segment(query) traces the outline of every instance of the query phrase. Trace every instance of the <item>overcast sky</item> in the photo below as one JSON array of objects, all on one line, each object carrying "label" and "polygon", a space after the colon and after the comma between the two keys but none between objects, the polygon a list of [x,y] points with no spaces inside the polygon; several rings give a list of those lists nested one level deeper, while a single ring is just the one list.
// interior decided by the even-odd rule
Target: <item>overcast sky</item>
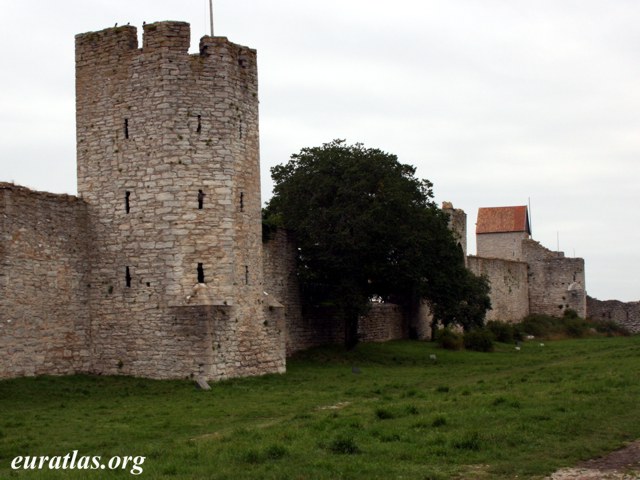
[{"label": "overcast sky", "polygon": [[[433,181],[436,202],[449,201],[467,212],[470,253],[475,253],[474,230],[478,207],[532,204],[533,238],[555,251],[558,245],[569,256],[585,257],[588,294],[601,299],[640,300],[640,224],[638,215],[640,163],[640,3],[636,0],[321,0],[214,0],[215,33],[258,50],[260,89],[260,123],[263,201],[271,194],[270,168],[306,146],[318,146],[338,137],[396,154],[401,162],[417,166],[417,176]],[[10,181],[39,190],[75,194],[74,34],[130,23],[141,30],[142,21],[181,20],[191,23],[193,53],[201,36],[208,33],[208,0],[0,0],[3,27],[0,31],[0,181]]]}]

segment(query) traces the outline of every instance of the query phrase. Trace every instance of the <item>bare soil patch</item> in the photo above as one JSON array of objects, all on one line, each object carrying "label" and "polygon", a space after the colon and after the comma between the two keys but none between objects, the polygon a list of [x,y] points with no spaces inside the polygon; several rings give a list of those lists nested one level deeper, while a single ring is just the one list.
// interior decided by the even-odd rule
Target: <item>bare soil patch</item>
[{"label": "bare soil patch", "polygon": [[583,462],[575,468],[568,468],[557,471],[548,478],[550,480],[593,480],[599,479],[618,480],[636,480],[640,479],[640,441],[636,441],[623,448],[601,457],[600,457]]}]

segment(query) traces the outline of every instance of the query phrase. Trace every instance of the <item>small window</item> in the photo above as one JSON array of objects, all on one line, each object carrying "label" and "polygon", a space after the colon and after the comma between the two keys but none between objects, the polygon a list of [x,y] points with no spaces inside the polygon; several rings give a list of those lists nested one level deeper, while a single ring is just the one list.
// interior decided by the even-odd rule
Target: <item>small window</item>
[{"label": "small window", "polygon": [[203,206],[204,198],[206,194],[200,189],[198,191],[198,209],[203,209]]},{"label": "small window", "polygon": [[202,128],[201,119],[201,115],[198,115],[197,118],[197,127],[196,131],[197,133],[201,133]]},{"label": "small window", "polygon": [[243,212],[244,210],[244,194],[242,191],[240,194],[240,211]]},{"label": "small window", "polygon": [[125,118],[124,121],[124,131],[125,139],[129,139],[129,122],[128,118]]},{"label": "small window", "polygon": [[130,196],[131,192],[130,191],[126,191],[125,194],[125,212],[128,214],[130,211]]},{"label": "small window", "polygon": [[128,265],[127,267],[126,265],[125,276],[126,287],[129,288],[131,287],[131,282],[132,278],[130,273],[130,269]]},{"label": "small window", "polygon": [[204,271],[203,267],[203,263],[198,263],[197,268],[197,282],[200,283],[205,283]]},{"label": "small window", "polygon": [[245,284],[248,285],[249,283],[249,268],[246,264],[245,266]]}]

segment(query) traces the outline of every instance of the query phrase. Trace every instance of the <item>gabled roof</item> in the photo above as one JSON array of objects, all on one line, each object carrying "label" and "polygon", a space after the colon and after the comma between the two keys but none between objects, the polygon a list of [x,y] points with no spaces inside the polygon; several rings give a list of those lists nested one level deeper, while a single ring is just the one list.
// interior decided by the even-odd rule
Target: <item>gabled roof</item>
[{"label": "gabled roof", "polygon": [[524,232],[531,234],[528,212],[527,206],[511,206],[509,207],[501,207],[479,208],[476,226],[476,234],[495,233],[501,233]]}]

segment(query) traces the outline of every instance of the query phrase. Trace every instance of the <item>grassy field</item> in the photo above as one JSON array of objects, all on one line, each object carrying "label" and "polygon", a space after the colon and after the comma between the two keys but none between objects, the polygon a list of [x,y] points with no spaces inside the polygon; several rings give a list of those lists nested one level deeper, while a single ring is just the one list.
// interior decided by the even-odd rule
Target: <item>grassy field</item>
[{"label": "grassy field", "polygon": [[78,449],[79,455],[146,456],[139,478],[212,479],[463,479],[540,478],[557,468],[613,450],[640,435],[640,336],[547,342],[543,347],[536,341],[526,342],[520,351],[500,343],[495,353],[443,351],[428,343],[408,342],[361,345],[349,354],[336,347],[310,351],[288,362],[288,374],[228,381],[213,385],[211,391],[200,391],[187,381],[155,381],[121,377],[26,378],[0,382],[0,478],[132,478],[129,470],[73,471],[13,471],[10,467],[13,457],[29,455],[64,455]]}]

